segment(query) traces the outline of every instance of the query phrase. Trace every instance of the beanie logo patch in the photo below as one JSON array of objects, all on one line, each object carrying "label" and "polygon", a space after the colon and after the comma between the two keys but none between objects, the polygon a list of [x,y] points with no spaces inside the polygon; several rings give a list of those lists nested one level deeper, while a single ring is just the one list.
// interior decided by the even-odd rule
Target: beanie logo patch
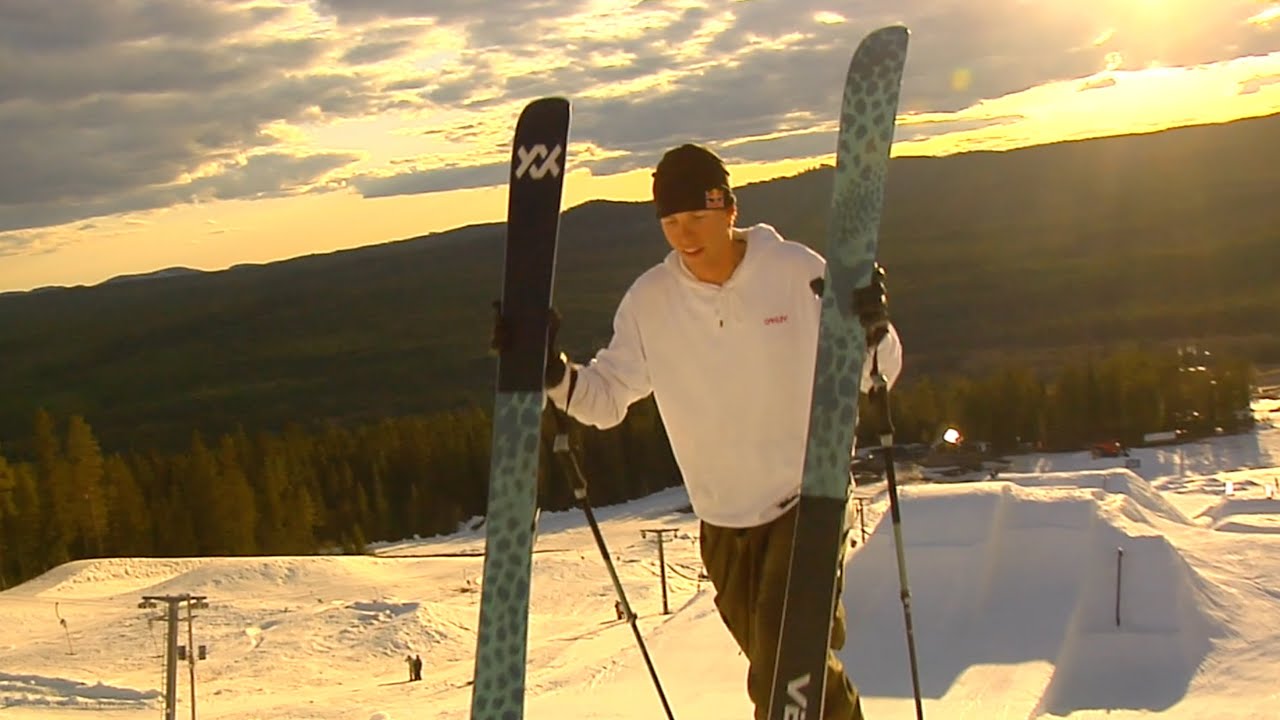
[{"label": "beanie logo patch", "polygon": [[725,209],[725,195],[722,189],[714,188],[706,191],[705,196],[705,207],[708,209]]}]

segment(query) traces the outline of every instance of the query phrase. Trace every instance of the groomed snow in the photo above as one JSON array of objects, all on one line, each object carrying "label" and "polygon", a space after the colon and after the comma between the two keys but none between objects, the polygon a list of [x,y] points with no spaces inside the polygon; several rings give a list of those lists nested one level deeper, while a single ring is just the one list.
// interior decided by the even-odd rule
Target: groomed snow
[{"label": "groomed snow", "polygon": [[[1274,718],[1280,702],[1280,635],[1273,620],[1280,597],[1280,491],[1280,401],[1258,401],[1255,432],[1175,446],[1134,449],[1137,468],[1080,453],[1020,456],[994,480],[903,487],[903,526],[927,717],[951,720],[1017,718]],[[196,612],[194,642],[210,652],[196,667],[199,717],[232,718],[393,720],[468,717],[483,532],[465,528],[453,536],[376,544],[376,556],[85,560],[66,564],[0,595],[0,712],[10,720],[62,720],[102,714],[116,720],[155,718],[162,708],[164,623],[136,605],[143,595],[207,594],[211,607]],[[615,620],[611,585],[580,512],[543,513],[535,556],[526,717],[634,720],[664,717],[629,627]],[[598,512],[609,545],[677,718],[741,720],[752,715],[743,684],[746,664],[717,617],[710,587],[699,579],[696,523],[679,488]],[[850,553],[843,601],[850,616],[849,643],[841,654],[862,691],[869,720],[913,717],[897,569],[883,487],[860,487],[870,536]],[[639,531],[655,527],[678,530],[666,549],[670,614],[663,615],[656,546]],[[410,683],[404,657],[415,652],[425,660],[424,681]],[[179,672],[179,717],[190,716],[186,663]]]}]

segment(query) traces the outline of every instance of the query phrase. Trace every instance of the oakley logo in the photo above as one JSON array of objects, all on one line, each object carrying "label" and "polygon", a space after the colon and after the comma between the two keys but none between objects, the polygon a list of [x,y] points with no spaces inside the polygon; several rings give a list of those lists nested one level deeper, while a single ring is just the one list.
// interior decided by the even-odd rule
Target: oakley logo
[{"label": "oakley logo", "polygon": [[[538,144],[530,148],[521,146],[516,149],[518,163],[515,173],[517,179],[523,178],[526,174],[534,180],[539,180],[549,173],[554,177],[558,176],[561,171],[559,163],[562,148],[559,144],[549,150],[544,144]],[[537,164],[541,160],[541,165]]]},{"label": "oakley logo", "polygon": [[784,314],[765,318],[764,323],[766,326],[771,325],[777,325],[786,323],[788,320],[788,316]]}]

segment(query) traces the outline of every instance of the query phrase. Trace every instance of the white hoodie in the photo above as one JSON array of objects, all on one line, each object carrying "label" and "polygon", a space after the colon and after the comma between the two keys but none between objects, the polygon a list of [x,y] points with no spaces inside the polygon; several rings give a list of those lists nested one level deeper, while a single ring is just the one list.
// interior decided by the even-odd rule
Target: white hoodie
[{"label": "white hoodie", "polygon": [[[696,280],[674,251],[635,281],[618,305],[611,342],[588,365],[573,365],[577,377],[567,411],[579,421],[604,429],[619,424],[633,402],[653,393],[696,514],[706,522],[723,527],[752,527],[771,521],[790,508],[801,483],[821,305],[809,283],[824,275],[825,259],[802,244],[784,240],[772,227],[762,224],[735,233],[747,243],[746,254],[730,279],[720,286]],[[879,367],[892,384],[901,370],[901,346],[893,328],[879,347]],[[571,374],[566,371],[564,383],[548,392],[551,400],[564,408]],[[870,388],[869,360],[861,383],[864,392]]]}]

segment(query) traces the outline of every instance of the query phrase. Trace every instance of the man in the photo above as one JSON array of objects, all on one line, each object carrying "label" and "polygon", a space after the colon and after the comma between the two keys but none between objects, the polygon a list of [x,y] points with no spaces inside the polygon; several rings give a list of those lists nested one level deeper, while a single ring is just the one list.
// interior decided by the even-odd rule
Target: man
[{"label": "man", "polygon": [[[589,364],[579,365],[550,348],[547,367],[548,398],[577,420],[604,429],[620,423],[633,402],[653,393],[701,528],[700,549],[722,619],[751,664],[746,685],[759,720],[767,714],[805,452],[820,311],[818,293],[826,262],[806,246],[785,240],[768,224],[736,229],[737,205],[723,160],[705,147],[687,144],[666,152],[653,174],[654,203],[671,253],[632,284],[616,310],[612,340]],[[879,354],[879,367],[892,383],[901,369],[901,348],[895,331],[888,325],[879,273],[872,289],[860,298],[859,313]],[[862,720],[859,698],[834,651],[844,645],[843,604],[837,603],[828,668],[825,720]],[[861,380],[864,393],[870,388],[869,373]]]}]

